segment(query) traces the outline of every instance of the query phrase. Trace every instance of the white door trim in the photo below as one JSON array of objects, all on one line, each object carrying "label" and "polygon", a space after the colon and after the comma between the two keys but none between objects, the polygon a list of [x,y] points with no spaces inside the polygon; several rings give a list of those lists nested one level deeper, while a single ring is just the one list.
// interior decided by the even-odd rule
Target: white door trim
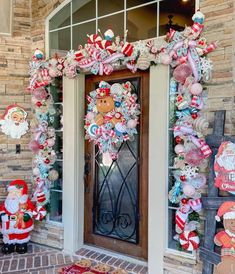
[{"label": "white door trim", "polygon": [[[148,202],[149,206],[148,243],[148,262],[149,274],[163,274],[163,261],[165,249],[166,227],[166,206],[167,194],[166,190],[167,174],[167,112],[169,73],[169,67],[160,65],[150,68],[150,86],[149,129],[149,198]],[[85,75],[80,75],[75,79],[64,79],[64,146],[63,205],[64,245],[64,250],[68,252],[73,253],[84,245],[84,184],[83,180],[84,164],[84,99]]]}]

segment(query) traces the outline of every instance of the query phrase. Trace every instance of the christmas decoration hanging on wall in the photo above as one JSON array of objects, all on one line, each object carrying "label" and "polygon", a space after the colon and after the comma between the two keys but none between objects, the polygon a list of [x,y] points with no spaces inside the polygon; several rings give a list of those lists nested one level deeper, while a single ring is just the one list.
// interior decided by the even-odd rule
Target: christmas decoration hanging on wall
[{"label": "christmas decoration hanging on wall", "polygon": [[235,194],[235,144],[231,142],[223,142],[220,146],[217,154],[215,157],[214,168],[216,177],[215,178],[215,186],[224,191],[228,191],[233,194]]},{"label": "christmas decoration hanging on wall", "polygon": [[138,123],[138,117],[140,113],[140,107],[137,101],[137,95],[132,90],[131,83],[127,82],[122,84],[118,83],[110,85],[106,82],[102,81],[99,84],[99,88],[93,91],[91,91],[87,97],[88,102],[87,113],[85,119],[86,139],[93,142],[98,145],[100,153],[102,153],[104,158],[109,158],[116,159],[117,155],[118,149],[122,143],[133,138],[137,132],[136,127]]},{"label": "christmas decoration hanging on wall", "polygon": [[223,220],[224,230],[223,230],[216,234],[214,240],[215,244],[221,247],[221,263],[218,264],[217,268],[218,274],[222,274],[229,273],[234,274],[235,272],[235,225],[234,227],[235,221],[235,202],[233,201],[228,201],[223,203],[222,203],[218,210],[216,218],[217,221],[221,221],[222,218]]},{"label": "christmas decoration hanging on wall", "polygon": [[12,104],[14,105],[10,105],[6,108],[5,112],[0,121],[0,127],[3,133],[11,137],[12,138],[20,139],[23,135],[27,133],[28,129],[29,129],[27,119],[26,121],[27,113],[22,107],[21,107],[16,104]]}]

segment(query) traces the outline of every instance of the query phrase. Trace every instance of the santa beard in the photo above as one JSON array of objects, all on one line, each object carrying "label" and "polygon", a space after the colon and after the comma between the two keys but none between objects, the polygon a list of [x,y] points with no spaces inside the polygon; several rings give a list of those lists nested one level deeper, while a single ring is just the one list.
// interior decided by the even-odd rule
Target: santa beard
[{"label": "santa beard", "polygon": [[224,152],[217,160],[218,164],[226,170],[235,170],[235,155],[232,155],[230,156]]},{"label": "santa beard", "polygon": [[6,135],[10,135],[13,138],[20,139],[22,135],[24,135],[28,130],[28,122],[26,121],[22,122],[17,125],[16,124],[14,121],[10,120],[0,120],[0,124],[2,132],[6,134]]},{"label": "santa beard", "polygon": [[4,202],[6,210],[10,213],[13,214],[17,213],[19,210],[19,199],[17,198],[6,198],[5,203]]}]

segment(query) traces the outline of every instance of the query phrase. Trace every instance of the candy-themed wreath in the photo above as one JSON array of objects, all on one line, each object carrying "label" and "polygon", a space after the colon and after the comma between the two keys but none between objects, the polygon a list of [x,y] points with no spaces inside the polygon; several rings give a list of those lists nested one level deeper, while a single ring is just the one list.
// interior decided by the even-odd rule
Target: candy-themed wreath
[{"label": "candy-themed wreath", "polygon": [[133,139],[133,135],[137,133],[136,127],[138,123],[138,117],[140,113],[140,107],[137,101],[137,95],[132,92],[131,82],[127,82],[123,84],[116,83],[111,85],[103,81],[101,81],[98,88],[90,93],[87,97],[88,102],[87,113],[85,119],[86,139],[93,142],[98,145],[99,150],[106,159],[109,158],[116,159],[118,149],[123,142],[128,140]]},{"label": "candy-themed wreath", "polygon": [[[52,149],[48,144],[47,139],[53,142],[53,137],[48,132],[48,119],[43,119],[51,110],[51,98],[47,87],[52,84],[55,78],[64,75],[70,78],[76,77],[79,73],[88,72],[101,75],[106,74],[111,74],[114,69],[126,67],[134,73],[137,69],[146,70],[152,65],[162,64],[171,66],[173,70],[173,76],[170,83],[170,105],[172,109],[172,126],[176,144],[175,149],[174,171],[175,183],[169,194],[170,202],[180,205],[176,215],[176,228],[179,244],[181,239],[196,238],[199,217],[198,213],[201,209],[200,192],[206,182],[205,176],[200,170],[212,152],[205,142],[203,135],[208,127],[208,123],[201,113],[206,98],[202,83],[210,79],[212,67],[212,63],[206,56],[216,48],[216,42],[208,43],[201,35],[203,29],[204,15],[198,10],[192,18],[193,25],[185,28],[182,33],[171,29],[165,40],[155,39],[133,43],[126,42],[126,35],[122,41],[119,36],[115,37],[113,31],[109,29],[103,35],[99,34],[88,35],[88,42],[76,51],[69,51],[63,59],[55,56],[48,61],[44,60],[43,53],[39,50],[35,51],[30,67],[30,82],[29,86],[34,98],[38,96],[39,103],[33,101],[38,125],[34,128],[35,138],[39,132],[44,138],[39,145],[44,149],[53,153]],[[39,155],[40,148],[37,153],[35,174],[36,192],[45,186],[49,190],[50,181],[48,176],[53,163],[52,159],[47,160]],[[102,126],[92,122],[92,126],[87,126],[88,138],[102,144],[103,140],[98,141],[93,134],[98,134],[102,136],[103,132],[98,132]],[[105,136],[111,145],[115,131],[115,127],[111,122],[112,126],[109,130],[113,132],[109,136]],[[94,114],[98,116],[98,112],[91,111],[86,118],[86,123],[92,121]],[[182,245],[187,250],[195,249],[198,245],[196,239],[196,244]],[[129,133],[114,137],[123,140]],[[107,151],[106,144],[101,148],[103,152]],[[96,100],[95,96],[90,96],[90,100]],[[47,111],[41,111],[41,107],[45,107]],[[43,115],[37,115],[38,109]],[[104,120],[103,113],[100,121]],[[114,147],[109,145],[112,152]],[[49,132],[54,131],[49,128]],[[114,148],[114,156],[116,151]]]}]

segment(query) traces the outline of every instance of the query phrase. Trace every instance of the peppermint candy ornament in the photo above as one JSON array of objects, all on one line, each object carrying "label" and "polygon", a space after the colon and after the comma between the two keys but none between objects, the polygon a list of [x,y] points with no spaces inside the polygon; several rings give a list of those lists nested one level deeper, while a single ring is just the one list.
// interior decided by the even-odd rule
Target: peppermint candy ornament
[{"label": "peppermint candy ornament", "polygon": [[38,206],[34,212],[33,210],[33,215],[35,219],[36,220],[40,221],[44,219],[47,213],[45,208],[42,206]]},{"label": "peppermint candy ornament", "polygon": [[181,233],[180,236],[179,240],[182,247],[184,249],[188,251],[190,251],[197,250],[199,247],[200,240],[197,233],[194,231],[185,231]]}]

